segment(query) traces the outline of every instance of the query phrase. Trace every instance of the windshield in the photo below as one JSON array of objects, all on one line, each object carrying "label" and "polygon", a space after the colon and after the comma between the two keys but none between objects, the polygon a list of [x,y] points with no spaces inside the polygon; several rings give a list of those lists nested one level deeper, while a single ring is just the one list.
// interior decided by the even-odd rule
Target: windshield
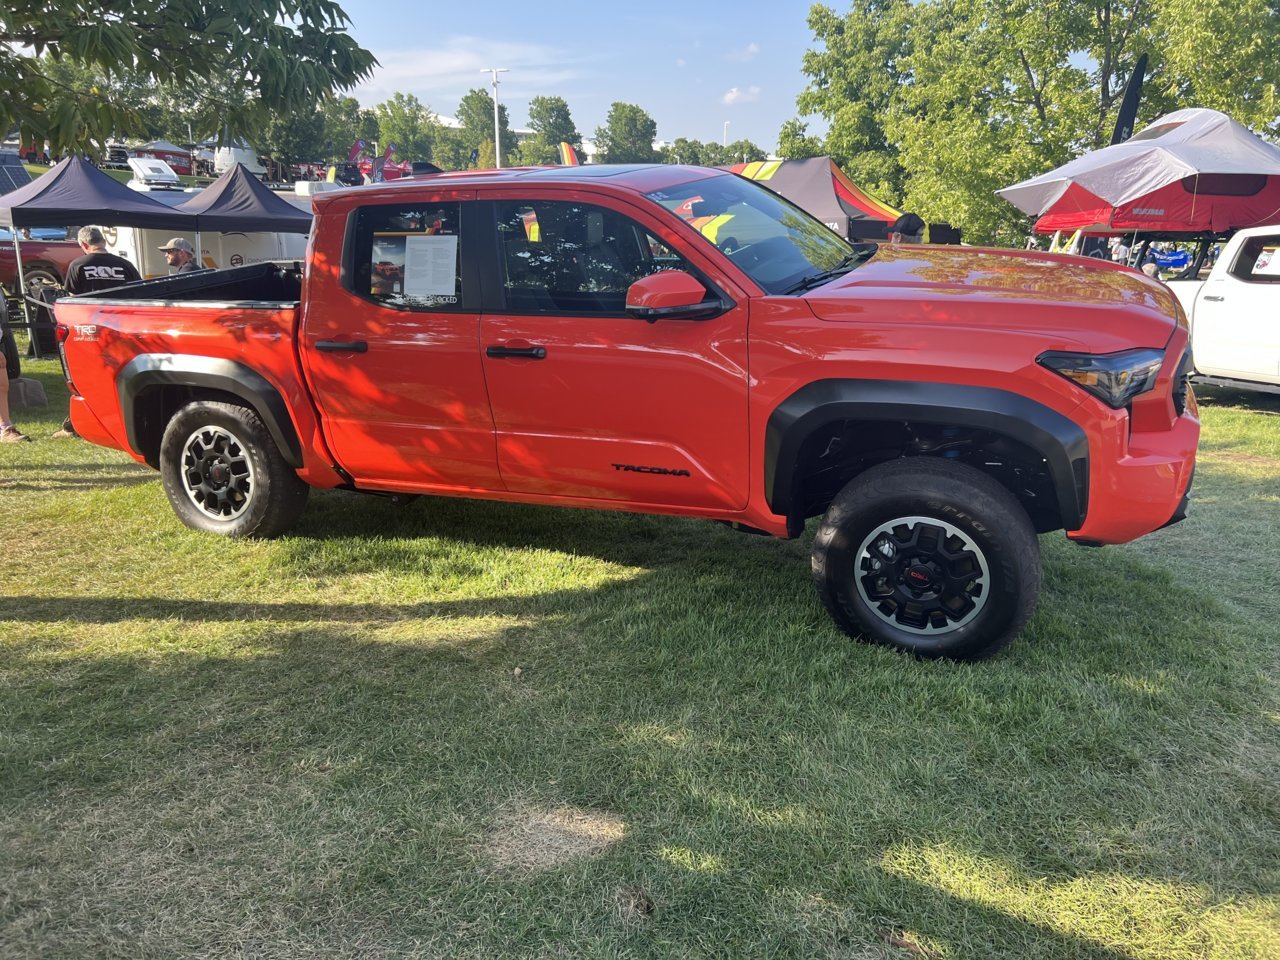
[{"label": "windshield", "polygon": [[805,288],[805,282],[851,267],[858,257],[851,246],[822,223],[784,199],[750,181],[732,174],[690,182],[647,194],[649,198],[681,217],[726,255],[769,294],[781,294]]}]

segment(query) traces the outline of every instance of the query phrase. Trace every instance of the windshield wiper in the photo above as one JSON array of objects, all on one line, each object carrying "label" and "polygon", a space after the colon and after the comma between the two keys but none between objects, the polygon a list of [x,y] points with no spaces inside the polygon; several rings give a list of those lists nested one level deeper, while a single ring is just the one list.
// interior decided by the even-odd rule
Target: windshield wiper
[{"label": "windshield wiper", "polygon": [[848,272],[868,257],[868,253],[859,251],[846,255],[836,267],[802,278],[790,287],[783,291],[783,295],[790,295],[812,289]]}]

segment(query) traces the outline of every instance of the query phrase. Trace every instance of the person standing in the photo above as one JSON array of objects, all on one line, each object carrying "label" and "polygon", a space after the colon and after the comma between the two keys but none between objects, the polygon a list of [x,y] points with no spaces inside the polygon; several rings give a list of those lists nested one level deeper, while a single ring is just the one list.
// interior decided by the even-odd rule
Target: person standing
[{"label": "person standing", "polygon": [[79,294],[103,290],[140,280],[140,273],[128,260],[106,251],[106,240],[101,228],[94,226],[85,226],[78,231],[77,239],[84,255],[71,262],[67,270],[65,288],[68,294]]},{"label": "person standing", "polygon": [[201,269],[197,261],[195,250],[191,242],[181,237],[175,237],[159,248],[165,255],[167,264],[171,268],[173,273],[183,273],[194,272]]},{"label": "person standing", "polygon": [[[132,263],[122,257],[107,252],[105,235],[99,226],[85,226],[78,231],[77,240],[84,255],[71,262],[67,270],[65,286],[66,292],[71,295],[102,291],[141,280],[141,276]],[[52,437],[57,439],[74,438],[78,436],[68,416]]]}]

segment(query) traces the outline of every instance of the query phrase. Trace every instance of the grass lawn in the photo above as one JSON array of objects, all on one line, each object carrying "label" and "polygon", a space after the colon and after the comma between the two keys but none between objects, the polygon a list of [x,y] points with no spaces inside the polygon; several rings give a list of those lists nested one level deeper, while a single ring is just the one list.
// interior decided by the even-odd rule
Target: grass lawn
[{"label": "grass lawn", "polygon": [[1006,654],[980,666],[922,662],[846,640],[830,625],[809,583],[807,544],[746,537],[705,522],[431,499],[405,505],[341,492],[317,493],[295,534],[275,542],[232,542],[187,531],[172,515],[156,475],[116,451],[51,438],[67,403],[52,362],[27,364],[51,393],[52,407],[17,419],[39,442],[0,448],[0,949],[2,957],[457,957],[1152,958],[1280,958],[1280,701],[1275,680],[1280,636],[1280,401],[1265,396],[1206,391],[1197,497],[1188,521],[1126,547],[1088,550],[1045,536],[1045,592],[1027,632]]}]

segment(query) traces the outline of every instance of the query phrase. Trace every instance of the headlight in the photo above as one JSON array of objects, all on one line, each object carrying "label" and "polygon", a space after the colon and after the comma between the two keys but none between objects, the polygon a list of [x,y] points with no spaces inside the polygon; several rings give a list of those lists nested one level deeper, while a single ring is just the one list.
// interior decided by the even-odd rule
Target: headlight
[{"label": "headlight", "polygon": [[1164,359],[1163,351],[1152,348],[1140,348],[1112,354],[1100,355],[1060,352],[1047,352],[1038,358],[1039,363],[1072,381],[1115,409],[1123,408],[1136,396],[1153,388]]}]

